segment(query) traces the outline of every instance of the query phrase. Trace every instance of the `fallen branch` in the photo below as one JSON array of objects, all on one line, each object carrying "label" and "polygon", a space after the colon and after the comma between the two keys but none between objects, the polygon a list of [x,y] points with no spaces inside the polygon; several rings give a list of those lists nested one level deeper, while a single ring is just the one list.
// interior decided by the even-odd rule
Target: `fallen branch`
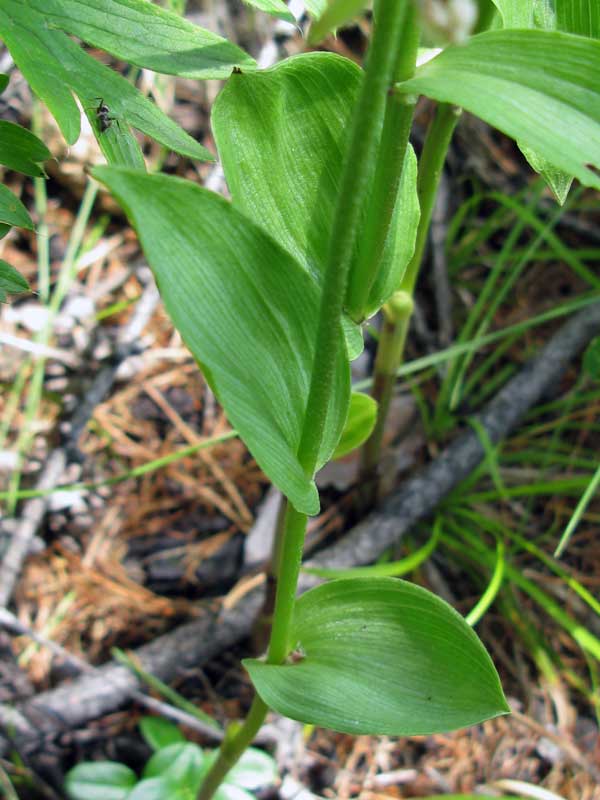
[{"label": "fallen branch", "polygon": [[[478,435],[471,428],[462,434],[433,462],[384,502],[381,509],[371,514],[345,537],[310,561],[311,566],[338,568],[371,563],[415,524],[431,513],[443,498],[483,460],[485,453]],[[20,745],[39,746],[47,737],[80,726],[121,706],[141,687],[132,672],[112,661],[102,667],[69,683],[45,692],[10,709],[0,706],[0,717],[7,731],[10,724]],[[600,302],[579,312],[559,329],[537,357],[527,364],[498,394],[477,417],[492,443],[497,443],[515,428],[528,410],[556,386],[573,360],[591,338],[600,333]],[[257,586],[242,595],[242,599],[233,606],[206,606],[200,619],[186,624],[138,649],[134,655],[144,670],[167,682],[173,680],[180,671],[200,666],[247,635],[262,601],[262,586]],[[300,584],[301,592],[313,585],[317,579],[304,574]],[[0,740],[0,753],[6,752],[10,745]]]}]

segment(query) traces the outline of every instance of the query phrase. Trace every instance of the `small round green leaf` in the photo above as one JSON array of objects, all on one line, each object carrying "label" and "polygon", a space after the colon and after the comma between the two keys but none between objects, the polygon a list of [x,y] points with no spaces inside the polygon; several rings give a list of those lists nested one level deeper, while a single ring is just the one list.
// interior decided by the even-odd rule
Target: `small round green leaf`
[{"label": "small round green leaf", "polygon": [[186,742],[184,735],[176,725],[161,717],[143,717],[139,724],[140,730],[145,741],[155,750],[159,750],[173,744]]},{"label": "small round green leaf", "polygon": [[259,694],[270,707],[291,718],[348,733],[400,735],[430,734],[464,727],[509,712],[499,679],[491,659],[474,632],[457,612],[435,595],[416,585],[391,578],[358,578],[331,582],[313,589],[298,599],[290,642],[299,657],[291,664],[269,665],[257,660],[248,660],[244,663]]},{"label": "small round green leaf", "polygon": [[140,781],[127,797],[127,800],[195,800],[196,789],[188,789],[184,786],[173,782],[169,777],[161,776]]},{"label": "small round green leaf", "polygon": [[594,338],[587,347],[583,357],[583,368],[587,375],[595,381],[600,381],[600,336]]},{"label": "small round green leaf", "polygon": [[251,790],[271,784],[275,780],[277,773],[277,768],[274,760],[270,755],[263,751],[256,748],[249,748],[244,753],[238,762],[227,775],[226,782],[240,787]]},{"label": "small round green leaf", "polygon": [[104,761],[84,762],[76,766],[67,773],[65,784],[65,790],[69,800],[125,800],[136,783],[137,777],[133,771],[125,765],[117,762]]},{"label": "small round green leaf", "polygon": [[159,750],[150,758],[145,767],[143,773],[143,778],[165,777],[171,782],[181,786],[198,788],[205,771],[205,755],[199,746],[190,742],[184,742],[170,745]]},{"label": "small round green leaf", "polygon": [[340,458],[361,445],[372,433],[377,417],[377,402],[372,398],[364,393],[352,392],[348,417],[340,441],[332,457],[334,459]]}]

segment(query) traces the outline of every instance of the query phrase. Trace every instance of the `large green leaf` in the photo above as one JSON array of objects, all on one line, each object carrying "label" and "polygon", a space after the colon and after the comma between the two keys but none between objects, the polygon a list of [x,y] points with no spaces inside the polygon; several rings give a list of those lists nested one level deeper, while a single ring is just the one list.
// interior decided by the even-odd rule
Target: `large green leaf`
[{"label": "large green leaf", "polygon": [[118,762],[100,761],[96,762],[84,762],[76,766],[67,773],[65,784],[65,790],[69,800],[125,800],[137,780],[135,773],[125,765]]},{"label": "large green leaf", "polygon": [[12,170],[18,171],[32,177],[41,177],[46,174],[38,165],[51,158],[51,154],[43,142],[26,129],[8,121],[0,120],[0,163]]},{"label": "large green leaf", "polygon": [[558,29],[596,39],[600,38],[600,3],[596,0],[555,0],[556,21]]},{"label": "large green leaf", "polygon": [[316,277],[321,280],[326,261],[332,219],[340,180],[345,138],[351,113],[361,82],[361,70],[349,60],[327,53],[311,53],[292,57],[265,71],[233,75],[215,102],[212,113],[212,124],[218,151],[235,206],[263,228]]},{"label": "large green leaf", "polygon": [[[140,167],[141,152],[133,134],[129,130],[129,124],[150,136],[169,148],[193,158],[211,160],[213,156],[122,76],[89,55],[68,36],[59,30],[48,28],[48,22],[44,16],[17,0],[0,0],[0,33],[18,66],[36,94],[44,101],[55,118],[68,143],[72,144],[77,140],[80,130],[80,112],[72,95],[73,91],[79,97],[86,113],[93,118],[100,99],[104,100],[117,122],[104,134],[96,127],[96,134],[106,156],[118,163]],[[120,141],[112,141],[116,136]]]},{"label": "large green leaf", "polygon": [[291,718],[349,733],[402,735],[425,734],[459,728],[508,712],[497,674],[489,657],[476,635],[459,614],[438,597],[413,584],[391,578],[358,578],[331,582],[309,591],[297,601],[290,641],[295,653],[292,663],[271,666],[257,660],[248,660],[244,663],[259,694],[270,707]]},{"label": "large green leaf", "polygon": [[28,13],[34,11],[40,14],[48,27],[59,28],[130,63],[162,73],[201,79],[227,77],[234,66],[255,67],[255,61],[237,46],[217,35],[193,24],[182,17],[146,0],[28,0]]},{"label": "large green leaf", "polygon": [[462,106],[525,145],[557,168],[575,176],[584,184],[600,188],[600,179],[587,165],[600,166],[600,42],[560,32],[533,30],[504,30],[484,33],[474,37],[464,45],[449,47],[438,56],[418,69],[415,77],[399,86],[402,92],[424,94],[438,100]]},{"label": "large green leaf", "polygon": [[34,225],[27,210],[19,198],[18,198],[4,185],[0,183],[0,223],[7,225],[25,228],[25,229],[34,230]]},{"label": "large green leaf", "polygon": [[[556,23],[554,11],[549,4],[552,0],[494,0],[502,15],[504,28],[540,28],[544,30],[552,30],[556,29]],[[553,193],[556,199],[561,205],[565,203],[574,176],[556,167],[545,158],[522,142],[518,142],[519,148],[532,168],[542,176]]]},{"label": "large green leaf", "polygon": [[[206,369],[207,375],[226,412],[261,467],[301,513],[316,514],[319,506],[316,486],[299,465],[297,453],[306,406],[314,354],[320,291],[315,281],[283,248],[222,198],[187,181],[161,175],[149,176],[126,170],[98,168],[93,173],[109,186],[135,225],[169,313],[193,354]],[[347,413],[350,391],[349,367],[340,326],[334,390],[323,437],[319,466],[327,461],[338,443]]]},{"label": "large green leaf", "polygon": [[[279,241],[282,246],[320,282],[325,270],[333,218],[340,184],[347,130],[363,75],[356,65],[346,59],[327,53],[310,53],[293,57],[266,71],[233,75],[213,106],[212,121],[216,143],[235,206]],[[396,289],[413,251],[419,212],[416,190],[416,158],[409,147],[394,220],[380,267],[369,298],[369,313],[374,313]]]},{"label": "large green leaf", "polygon": [[161,777],[149,778],[142,780],[136,784],[131,793],[127,795],[126,800],[193,800],[194,796],[182,785],[174,781],[169,776],[159,776]]}]

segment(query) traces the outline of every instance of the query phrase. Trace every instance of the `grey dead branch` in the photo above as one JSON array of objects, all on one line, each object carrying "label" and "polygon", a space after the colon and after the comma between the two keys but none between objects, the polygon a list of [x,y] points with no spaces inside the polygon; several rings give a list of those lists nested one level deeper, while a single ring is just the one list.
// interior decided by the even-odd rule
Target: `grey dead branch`
[{"label": "grey dead branch", "polygon": [[[309,561],[310,566],[341,568],[371,563],[418,522],[430,514],[447,494],[472,472],[485,456],[479,437],[469,428],[441,453],[439,457],[411,479],[341,540]],[[130,671],[114,661],[12,707],[0,706],[0,715],[7,738],[0,740],[0,753],[5,754],[11,749],[7,731],[12,731],[18,746],[35,749],[56,735],[83,725],[122,706],[141,690],[140,682]],[[529,409],[555,388],[575,358],[592,338],[600,333],[600,303],[595,303],[576,314],[556,332],[538,355],[524,366],[477,416],[492,443],[496,444],[513,431]],[[231,606],[205,605],[199,619],[181,626],[136,650],[135,656],[142,668],[166,682],[173,680],[182,670],[199,667],[246,636],[262,602],[262,589],[259,585],[242,595],[240,600]],[[307,591],[318,579],[304,575],[300,583],[300,591]]]}]

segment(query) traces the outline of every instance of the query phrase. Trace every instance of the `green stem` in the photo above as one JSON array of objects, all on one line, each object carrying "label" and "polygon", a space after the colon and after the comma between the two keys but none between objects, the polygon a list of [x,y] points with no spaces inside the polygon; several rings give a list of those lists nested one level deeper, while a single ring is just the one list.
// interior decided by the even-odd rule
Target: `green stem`
[{"label": "green stem", "polygon": [[428,130],[420,160],[417,183],[417,190],[421,212],[414,253],[402,280],[400,288],[412,295],[422,263],[439,183],[451,138],[461,112],[454,106],[446,104],[439,104],[435,116]]},{"label": "green stem", "polygon": [[340,338],[340,322],[348,277],[361,215],[370,193],[370,178],[377,155],[386,108],[386,101],[393,79],[401,37],[406,1],[378,0],[375,5],[375,21],[362,89],[353,116],[349,141],[333,222],[322,294],[320,315],[316,341],[315,358],[303,432],[298,453],[301,464],[311,479],[317,462],[333,380]]},{"label": "green stem", "polygon": [[385,317],[374,370],[373,398],[378,402],[378,414],[375,429],[363,449],[359,485],[363,488],[359,496],[359,503],[364,510],[375,502],[379,491],[376,473],[386,421],[397,373],[403,359],[405,342],[413,308],[412,299],[417,278],[422,262],[438,187],[449,144],[460,113],[455,107],[443,103],[438,108],[428,131],[420,160],[417,182],[417,189],[421,212],[416,238],[415,251],[402,280],[396,299],[402,298],[402,302],[390,314],[390,307],[384,307]]},{"label": "green stem", "polygon": [[[368,307],[369,293],[377,274],[392,223],[402,176],[417,96],[401,94],[391,89],[387,95],[383,127],[372,188],[369,198],[367,215],[361,234],[359,251],[350,273],[345,304],[345,309],[351,318],[358,322],[362,322]],[[409,79],[414,73],[420,33],[415,6],[411,3],[404,6],[402,25],[402,47],[393,70],[392,83],[396,83]]]},{"label": "green stem", "polygon": [[[376,157],[386,106],[387,92],[392,85],[406,1],[376,0],[374,28],[362,90],[354,114],[332,228],[320,308],[311,381],[297,458],[311,480],[316,469],[341,340],[340,322],[347,281],[360,215],[369,194],[369,180]],[[273,626],[267,656],[267,663],[280,664],[287,655],[307,518],[288,503],[279,561],[279,569]],[[209,771],[200,790],[197,800],[209,800],[231,768],[254,738],[268,711],[267,705],[256,695],[244,724],[226,737],[217,759]]]},{"label": "green stem", "polygon": [[384,318],[379,340],[374,370],[373,394],[378,404],[377,418],[374,430],[362,449],[359,486],[360,490],[359,502],[362,508],[369,508],[377,499],[378,488],[377,473],[385,426],[396,378],[396,373],[403,356],[404,348],[414,304],[411,296],[403,292],[398,292],[382,307]]}]

